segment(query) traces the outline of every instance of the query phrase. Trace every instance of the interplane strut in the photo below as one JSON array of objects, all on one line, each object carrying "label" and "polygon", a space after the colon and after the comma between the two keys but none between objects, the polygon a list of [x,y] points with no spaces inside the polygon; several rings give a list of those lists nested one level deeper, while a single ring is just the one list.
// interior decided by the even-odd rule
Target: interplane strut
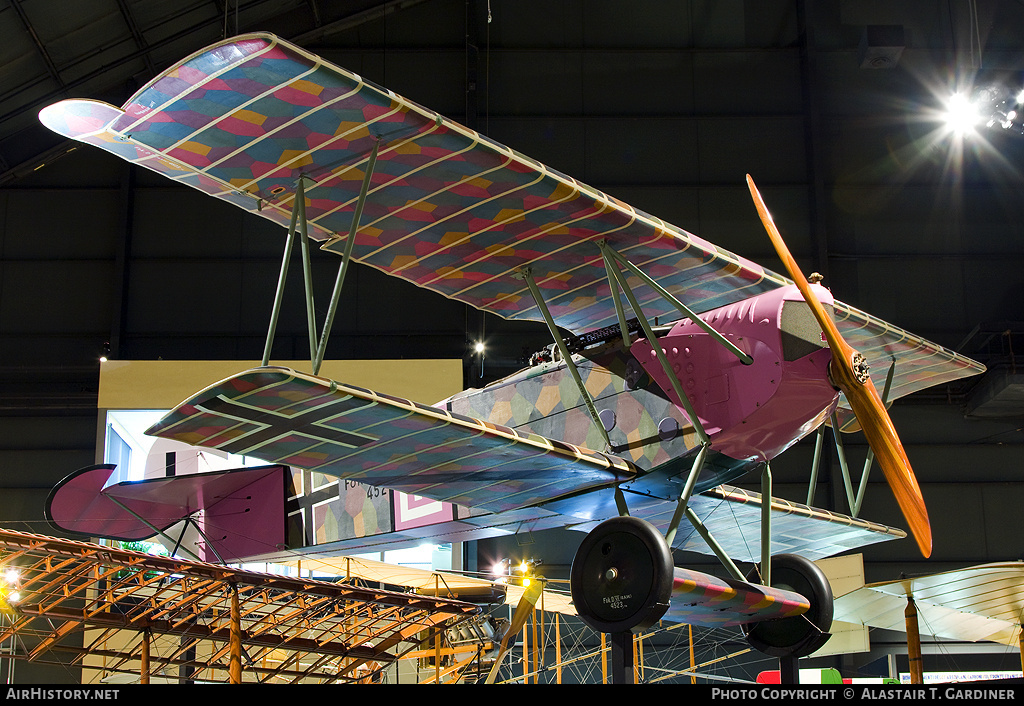
[{"label": "interplane strut", "polygon": [[303,173],[296,182],[291,219],[285,244],[281,268],[262,361],[263,366],[269,365],[272,347],[283,299],[284,288],[295,237],[299,234],[302,257],[311,367],[314,375],[318,374],[326,352],[326,347],[337,311],[344,282],[352,256],[352,252],[375,167],[381,141],[377,139],[374,143],[366,164],[360,192],[355,206],[349,231],[323,328],[318,340],[316,334],[315,309],[312,285],[312,270],[310,260],[308,226],[306,214],[306,181],[313,181]]}]

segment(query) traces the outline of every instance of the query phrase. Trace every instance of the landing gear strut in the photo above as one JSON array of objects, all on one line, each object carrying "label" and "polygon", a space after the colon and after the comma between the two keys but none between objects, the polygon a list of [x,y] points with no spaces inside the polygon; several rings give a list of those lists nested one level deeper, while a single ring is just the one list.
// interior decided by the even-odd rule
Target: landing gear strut
[{"label": "landing gear strut", "polygon": [[674,567],[669,549],[663,536],[650,524],[637,518],[624,516],[610,519],[597,526],[582,542],[573,561],[570,574],[570,591],[579,617],[594,630],[612,635],[612,678],[614,683],[631,683],[633,679],[632,633],[654,625],[668,609],[672,590]]}]

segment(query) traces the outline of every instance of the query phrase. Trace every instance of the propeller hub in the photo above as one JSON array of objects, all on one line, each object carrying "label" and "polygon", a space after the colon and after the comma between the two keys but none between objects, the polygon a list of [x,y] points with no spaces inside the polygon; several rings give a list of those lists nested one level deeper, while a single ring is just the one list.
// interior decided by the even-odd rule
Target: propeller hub
[{"label": "propeller hub", "polygon": [[852,351],[849,366],[844,366],[834,358],[828,367],[828,380],[836,390],[845,392],[845,387],[853,383],[865,386],[870,380],[869,371],[870,367],[866,359],[860,352]]},{"label": "propeller hub", "polygon": [[852,366],[854,376],[859,383],[863,384],[867,383],[870,378],[869,373],[869,366],[865,357],[860,352],[855,352],[852,357]]}]

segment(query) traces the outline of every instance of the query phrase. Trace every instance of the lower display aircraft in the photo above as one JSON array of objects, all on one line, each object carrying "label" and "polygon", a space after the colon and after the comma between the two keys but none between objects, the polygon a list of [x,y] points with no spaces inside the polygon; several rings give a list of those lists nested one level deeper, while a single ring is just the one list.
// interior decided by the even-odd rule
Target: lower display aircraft
[{"label": "lower display aircraft", "polygon": [[[147,432],[163,439],[261,459],[270,466],[131,483],[110,482],[111,467],[84,468],[53,490],[47,510],[52,523],[66,530],[113,537],[147,533],[202,510],[208,541],[226,560],[285,547],[285,475],[295,468],[454,507],[450,518],[394,534],[440,542],[471,540],[531,528],[567,527],[587,532],[572,566],[570,585],[576,611],[589,626],[617,637],[664,619],[713,626],[742,625],[753,646],[787,659],[808,654],[826,641],[833,609],[828,584],[811,560],[906,533],[856,518],[771,498],[770,462],[802,438],[825,427],[862,430],[923,556],[932,553],[931,529],[921,490],[885,407],[900,396],[983,371],[983,366],[834,299],[826,287],[800,272],[751,178],[746,179],[755,207],[789,275],[783,277],[611,197],[270,34],[249,34],[200,50],[151,81],[121,108],[90,100],[66,100],[40,111],[47,127],[283,225],[288,230],[262,365],[204,389],[171,411]],[[518,374],[429,406],[318,376],[348,268],[355,261],[497,316],[545,322],[554,342]],[[269,364],[289,260],[297,242],[305,270],[311,374]],[[312,239],[342,258],[322,331],[314,320],[308,247]],[[673,548],[718,555],[728,579],[673,566]],[[763,494],[744,492],[727,484],[751,473],[761,473]],[[247,498],[253,513],[216,509],[223,498]],[[366,538],[336,545],[348,551],[380,545]],[[737,559],[761,565],[748,577],[737,568]],[[886,371],[881,393],[868,370]],[[265,551],[245,544],[258,531]]]}]

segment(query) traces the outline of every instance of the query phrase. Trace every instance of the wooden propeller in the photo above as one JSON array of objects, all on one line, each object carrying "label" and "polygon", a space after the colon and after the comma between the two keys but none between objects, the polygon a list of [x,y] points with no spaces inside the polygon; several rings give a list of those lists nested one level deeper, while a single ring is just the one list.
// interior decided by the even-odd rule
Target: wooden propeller
[{"label": "wooden propeller", "polygon": [[930,523],[921,492],[908,459],[883,402],[869,376],[864,358],[845,341],[834,322],[811,289],[775,225],[751,177],[747,175],[747,183],[760,217],[779,256],[821,327],[833,355],[830,369],[833,382],[845,395],[891,488],[923,556],[929,557],[933,548]]}]

